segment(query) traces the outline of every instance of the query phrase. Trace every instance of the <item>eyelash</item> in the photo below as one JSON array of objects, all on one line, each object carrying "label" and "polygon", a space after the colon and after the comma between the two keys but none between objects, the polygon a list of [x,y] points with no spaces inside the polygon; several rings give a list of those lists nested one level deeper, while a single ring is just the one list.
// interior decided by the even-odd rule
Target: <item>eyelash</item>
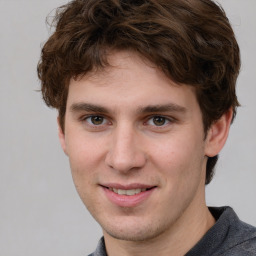
[{"label": "eyelash", "polygon": [[103,127],[101,126],[106,124],[101,124],[97,125],[92,123],[92,121],[88,121],[89,119],[96,118],[101,118],[103,119],[103,123],[106,123],[108,119],[109,118],[103,117],[105,116],[94,114],[96,115],[90,115],[84,116],[80,118],[80,121],[84,123],[85,121],[90,127],[94,128],[98,128]]},{"label": "eyelash", "polygon": [[[164,128],[170,124],[175,122],[175,119],[161,115],[152,115],[148,117],[147,117],[145,122],[143,122],[143,125],[148,126],[150,126],[159,129]],[[101,129],[107,124],[105,123],[111,124],[111,122],[107,122],[108,120],[108,118],[101,115],[100,115],[94,114],[96,115],[89,115],[81,117],[80,120],[82,122],[86,122],[87,125],[94,129]],[[163,125],[149,124],[149,122],[151,119],[153,123],[154,122],[153,119],[155,118],[159,118],[164,120],[164,124]],[[94,118],[101,118],[103,119],[103,123],[101,124],[93,124],[91,120],[89,122],[88,120]]]},{"label": "eyelash", "polygon": [[[154,116],[150,116],[149,119],[148,117],[145,124],[148,125],[156,127],[159,129],[166,127],[167,125],[174,122],[174,119],[169,117],[166,117],[162,115],[152,115]],[[154,117],[156,119],[158,118],[163,119],[164,123],[165,124],[159,125],[154,124],[156,123],[152,124],[149,124],[149,122],[151,119],[153,123],[154,121],[153,122]]]}]

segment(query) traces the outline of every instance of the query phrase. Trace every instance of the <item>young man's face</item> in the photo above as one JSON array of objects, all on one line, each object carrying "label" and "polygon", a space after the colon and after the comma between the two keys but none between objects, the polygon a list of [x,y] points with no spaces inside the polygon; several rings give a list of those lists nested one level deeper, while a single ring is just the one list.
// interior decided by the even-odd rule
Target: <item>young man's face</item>
[{"label": "young man's face", "polygon": [[60,139],[64,150],[69,158],[74,182],[80,197],[91,213],[102,227],[105,235],[121,239],[137,241],[146,240],[164,233],[168,233],[176,227],[192,220],[204,205],[204,189],[207,143],[204,132],[201,113],[193,87],[177,85],[166,77],[158,70],[132,53],[118,53],[111,54],[110,61],[111,67],[86,76],[79,80],[71,80],[69,90],[65,120],[65,135],[60,131]]}]

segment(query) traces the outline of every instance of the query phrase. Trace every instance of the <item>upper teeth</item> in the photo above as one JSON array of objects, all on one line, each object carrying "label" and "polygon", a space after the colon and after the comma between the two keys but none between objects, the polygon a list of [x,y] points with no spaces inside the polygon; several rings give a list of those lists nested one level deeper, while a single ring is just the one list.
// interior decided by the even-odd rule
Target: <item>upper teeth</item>
[{"label": "upper teeth", "polygon": [[116,193],[120,195],[127,195],[131,196],[142,192],[145,191],[147,190],[145,189],[138,189],[140,188],[136,189],[125,190],[113,188],[108,188],[111,190]]}]

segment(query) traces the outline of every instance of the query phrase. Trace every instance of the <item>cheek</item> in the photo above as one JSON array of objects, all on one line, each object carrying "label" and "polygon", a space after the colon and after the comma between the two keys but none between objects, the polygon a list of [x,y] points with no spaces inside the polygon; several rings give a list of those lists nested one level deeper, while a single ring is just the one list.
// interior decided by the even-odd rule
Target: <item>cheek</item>
[{"label": "cheek", "polygon": [[81,190],[85,190],[98,181],[96,179],[97,175],[97,171],[101,169],[99,166],[102,162],[101,158],[103,157],[102,151],[102,147],[97,143],[91,143],[90,139],[85,138],[80,136],[74,137],[73,135],[72,140],[68,141],[68,153],[69,159],[73,180],[77,189],[80,195]]},{"label": "cheek", "polygon": [[199,139],[196,139],[196,133],[193,137],[193,133],[191,136],[180,136],[175,138],[171,138],[160,144],[155,145],[152,149],[151,154],[154,164],[158,165],[162,171],[163,171],[168,175],[170,175],[174,177],[181,178],[184,176],[191,176],[195,175],[195,172],[200,172],[202,169],[204,156],[203,145],[203,141]]},{"label": "cheek", "polygon": [[70,161],[71,162],[73,166],[79,166],[83,167],[81,169],[85,168],[86,169],[90,167],[92,165],[98,162],[98,160],[102,154],[103,149],[102,146],[105,143],[100,143],[97,139],[93,139],[88,136],[81,135],[80,136],[78,132],[77,134],[70,135],[71,140],[70,141],[67,137],[68,154]]},{"label": "cheek", "polygon": [[87,205],[90,201],[92,196],[90,194],[90,190],[97,182],[95,170],[97,169],[95,166],[95,161],[94,163],[95,157],[94,152],[95,152],[92,148],[90,149],[83,144],[82,146],[80,143],[76,144],[74,142],[70,148],[70,152],[69,157],[70,167],[74,184],[79,195],[82,201]]}]

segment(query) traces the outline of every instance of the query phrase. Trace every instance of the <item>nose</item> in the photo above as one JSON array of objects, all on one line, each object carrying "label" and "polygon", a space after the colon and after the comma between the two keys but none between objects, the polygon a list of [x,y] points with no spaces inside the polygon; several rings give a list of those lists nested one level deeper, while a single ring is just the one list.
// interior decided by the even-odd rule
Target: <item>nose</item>
[{"label": "nose", "polygon": [[146,158],[146,153],[143,151],[142,146],[139,140],[140,135],[131,127],[124,126],[126,127],[117,127],[113,132],[111,136],[111,140],[108,152],[105,160],[107,165],[113,169],[120,172],[125,173],[133,170],[142,168],[145,164],[147,159]]}]

